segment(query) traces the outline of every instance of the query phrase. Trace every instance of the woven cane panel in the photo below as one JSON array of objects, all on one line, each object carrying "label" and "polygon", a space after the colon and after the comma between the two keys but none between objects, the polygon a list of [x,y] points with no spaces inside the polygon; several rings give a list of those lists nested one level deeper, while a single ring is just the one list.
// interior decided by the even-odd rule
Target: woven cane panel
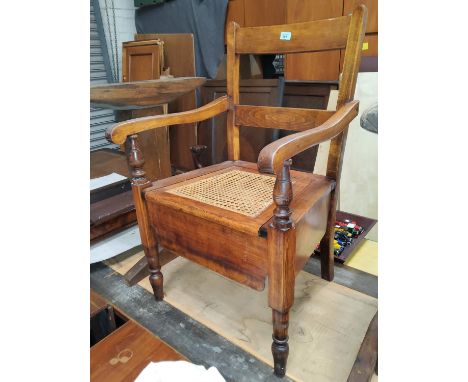
[{"label": "woven cane panel", "polygon": [[270,176],[237,170],[230,170],[230,171],[172,189],[167,192],[194,200],[251,217],[256,217],[269,206],[273,203],[273,190],[275,178]]}]

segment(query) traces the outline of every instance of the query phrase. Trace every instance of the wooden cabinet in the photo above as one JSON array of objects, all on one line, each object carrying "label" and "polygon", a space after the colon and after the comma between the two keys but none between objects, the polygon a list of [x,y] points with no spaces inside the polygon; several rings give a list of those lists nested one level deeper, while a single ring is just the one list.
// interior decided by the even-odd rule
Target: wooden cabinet
[{"label": "wooden cabinet", "polygon": [[127,42],[123,43],[122,60],[122,82],[136,81],[160,78],[161,56],[161,47],[156,41],[143,41],[141,42]]},{"label": "wooden cabinet", "polygon": [[285,15],[286,13],[286,2],[283,0],[244,0],[244,12],[245,26],[263,26],[280,24],[284,24],[286,19]]},{"label": "wooden cabinet", "polygon": [[[291,54],[285,55],[285,80],[314,80],[329,81],[338,80],[340,71],[340,50],[332,50],[334,51],[307,53]],[[293,23],[317,20],[341,16],[343,11],[343,0],[287,0],[286,19],[287,23]]]}]

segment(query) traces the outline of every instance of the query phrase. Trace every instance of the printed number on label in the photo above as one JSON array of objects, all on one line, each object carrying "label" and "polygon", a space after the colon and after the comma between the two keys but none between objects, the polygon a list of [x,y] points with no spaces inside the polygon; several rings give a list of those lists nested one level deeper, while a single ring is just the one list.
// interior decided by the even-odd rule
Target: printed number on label
[{"label": "printed number on label", "polygon": [[280,40],[291,40],[291,36],[292,36],[291,32],[281,32],[280,35]]}]

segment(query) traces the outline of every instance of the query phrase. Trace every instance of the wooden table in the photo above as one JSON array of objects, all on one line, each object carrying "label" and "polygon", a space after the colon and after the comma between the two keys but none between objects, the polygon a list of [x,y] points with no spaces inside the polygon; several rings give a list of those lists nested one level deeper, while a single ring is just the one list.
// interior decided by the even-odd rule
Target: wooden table
[{"label": "wooden table", "polygon": [[179,77],[175,78],[163,78],[155,80],[116,83],[112,84],[99,85],[91,87],[90,97],[91,106],[96,107],[109,108],[115,110],[132,110],[152,107],[168,103],[204,84],[206,80],[204,77]]}]

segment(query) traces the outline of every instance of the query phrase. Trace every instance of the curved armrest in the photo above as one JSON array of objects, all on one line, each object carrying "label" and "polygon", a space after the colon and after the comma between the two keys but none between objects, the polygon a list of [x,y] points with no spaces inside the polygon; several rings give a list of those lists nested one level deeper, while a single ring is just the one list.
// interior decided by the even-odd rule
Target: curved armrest
[{"label": "curved armrest", "polygon": [[193,110],[177,113],[139,118],[133,119],[116,124],[108,128],[106,132],[106,138],[110,141],[117,144],[123,144],[128,136],[134,134],[155,128],[164,127],[170,125],[191,123],[205,120],[213,117],[227,110],[228,110],[229,104],[227,96],[223,96],[199,108]]},{"label": "curved armrest", "polygon": [[351,101],[344,105],[332,115],[329,119],[319,126],[308,130],[290,135],[275,141],[263,148],[259,155],[257,165],[260,172],[278,174],[283,165],[284,161],[322,142],[332,139],[344,130],[353,119],[357,116],[359,101]]}]

